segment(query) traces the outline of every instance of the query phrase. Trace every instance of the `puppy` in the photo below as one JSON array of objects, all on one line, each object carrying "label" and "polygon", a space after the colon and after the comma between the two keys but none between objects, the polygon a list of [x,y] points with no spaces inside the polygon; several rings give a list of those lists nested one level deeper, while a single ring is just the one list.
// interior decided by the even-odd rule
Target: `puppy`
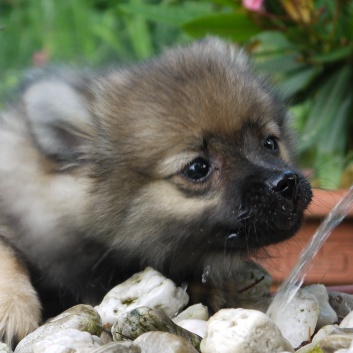
[{"label": "puppy", "polygon": [[[0,118],[0,208],[2,271],[5,284],[1,286],[0,332],[6,342],[12,342],[31,330],[40,317],[40,306],[35,293],[39,293],[46,317],[78,302],[96,304],[110,288],[148,265],[179,283],[187,281],[193,299],[193,285],[203,288],[202,275],[206,267],[209,273],[207,285],[215,289],[204,301],[213,311],[230,304],[222,295],[222,289],[234,276],[241,262],[259,248],[288,239],[299,229],[304,211],[311,199],[310,183],[293,166],[292,139],[284,106],[265,82],[254,74],[245,54],[236,47],[215,38],[208,38],[184,48],[171,49],[159,58],[131,67],[114,70],[98,75],[58,70],[36,74],[24,85],[19,101],[5,110]],[[12,309],[26,306],[26,311]]]}]

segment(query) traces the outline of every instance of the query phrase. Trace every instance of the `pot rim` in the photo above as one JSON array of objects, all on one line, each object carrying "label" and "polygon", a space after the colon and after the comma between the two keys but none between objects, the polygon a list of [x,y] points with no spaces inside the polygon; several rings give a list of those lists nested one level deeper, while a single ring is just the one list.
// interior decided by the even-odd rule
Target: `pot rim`
[{"label": "pot rim", "polygon": [[[313,198],[311,203],[305,213],[305,218],[314,218],[325,217],[334,207],[342,198],[348,190],[346,189],[329,190],[321,189],[313,189]],[[348,213],[347,218],[353,218],[353,205]]]}]

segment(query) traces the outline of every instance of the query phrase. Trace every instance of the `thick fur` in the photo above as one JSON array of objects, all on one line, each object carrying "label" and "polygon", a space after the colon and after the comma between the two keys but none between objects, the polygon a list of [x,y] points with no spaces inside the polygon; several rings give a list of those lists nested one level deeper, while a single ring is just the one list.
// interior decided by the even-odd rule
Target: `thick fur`
[{"label": "thick fur", "polygon": [[[216,289],[218,299],[206,298],[206,302],[214,311],[229,304],[222,296],[222,286],[234,277],[242,260],[258,248],[287,239],[298,230],[304,211],[311,199],[310,185],[293,166],[292,140],[285,108],[264,81],[255,75],[245,54],[236,47],[214,38],[209,38],[186,47],[169,50],[159,58],[132,67],[112,70],[102,76],[58,70],[36,74],[24,85],[19,102],[2,113],[0,120],[0,221],[4,226],[3,234],[25,258],[45,309],[52,308],[57,296],[64,307],[76,302],[97,303],[110,288],[148,265],[153,267],[179,283],[187,281],[192,294],[193,283],[202,287],[201,279],[205,267],[209,268],[208,284]],[[12,336],[23,336],[23,324],[17,311],[13,320],[6,316],[17,297],[2,286],[6,300],[5,309],[0,310],[0,328],[9,341]],[[15,291],[27,293],[28,298],[23,297],[34,317],[38,317],[39,307],[28,284],[17,282]],[[210,170],[204,178],[194,178],[187,172],[198,158],[202,158]],[[286,183],[278,192],[278,186],[287,173],[296,177],[289,194]],[[11,265],[11,248],[3,242],[7,265]],[[269,148],[268,139],[276,148]],[[12,272],[7,270],[5,280]]]}]

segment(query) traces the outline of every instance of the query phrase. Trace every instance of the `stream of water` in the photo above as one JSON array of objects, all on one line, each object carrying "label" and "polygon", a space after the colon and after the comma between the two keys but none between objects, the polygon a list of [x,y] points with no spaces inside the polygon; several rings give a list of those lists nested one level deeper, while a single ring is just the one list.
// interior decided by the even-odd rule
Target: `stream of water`
[{"label": "stream of water", "polygon": [[268,310],[270,312],[271,308],[275,308],[281,305],[288,305],[296,294],[302,284],[315,256],[327,239],[333,230],[344,218],[349,212],[353,205],[353,185],[349,190],[331,211],[317,230],[308,244],[301,253],[297,263],[278,290]]}]

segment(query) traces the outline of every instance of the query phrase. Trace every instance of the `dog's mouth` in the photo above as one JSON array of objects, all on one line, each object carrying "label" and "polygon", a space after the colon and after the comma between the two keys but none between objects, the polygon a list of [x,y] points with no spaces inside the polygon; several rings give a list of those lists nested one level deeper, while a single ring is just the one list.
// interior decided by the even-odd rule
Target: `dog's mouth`
[{"label": "dog's mouth", "polygon": [[246,220],[239,222],[236,227],[229,228],[219,232],[217,238],[221,247],[232,250],[246,250],[255,249],[277,243],[292,237],[300,227],[303,216],[303,211],[293,211],[288,213],[280,212],[282,213],[272,212],[266,215],[250,215]]},{"label": "dog's mouth", "polygon": [[236,210],[226,208],[224,215],[223,221],[214,227],[209,239],[208,244],[216,248],[221,251],[240,252],[247,252],[284,241],[294,236],[301,226],[304,215],[304,211],[310,203],[312,195],[310,185],[305,179],[301,178],[299,182],[294,185],[290,194],[285,193],[286,189],[282,187],[279,192],[270,188],[262,183],[246,183],[248,187],[243,190],[243,195],[241,199],[241,203]]},{"label": "dog's mouth", "polygon": [[279,212],[272,212],[273,219],[272,217],[268,222],[268,223],[272,224],[274,229],[283,230],[288,230],[292,229],[294,225],[298,222],[298,216],[299,218],[303,217],[301,212],[299,216],[297,210],[293,210],[287,213],[284,207],[282,207],[283,211]]}]

